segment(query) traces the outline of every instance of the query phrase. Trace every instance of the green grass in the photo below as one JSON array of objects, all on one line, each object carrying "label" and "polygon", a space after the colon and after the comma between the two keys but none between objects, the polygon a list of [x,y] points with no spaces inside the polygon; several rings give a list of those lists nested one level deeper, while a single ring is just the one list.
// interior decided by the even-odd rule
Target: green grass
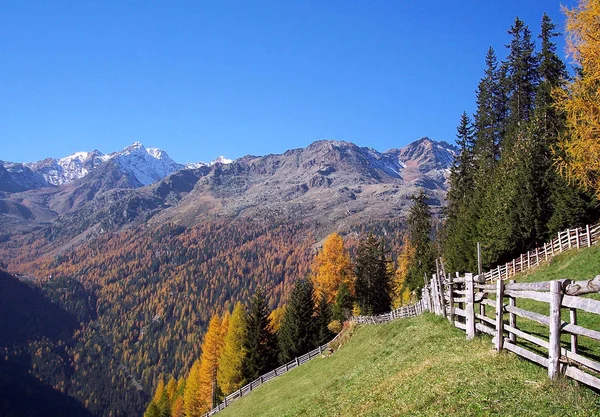
[{"label": "green grass", "polygon": [[[517,282],[532,282],[547,281],[567,278],[575,280],[589,280],[600,274],[600,245],[589,248],[568,251],[551,259],[547,262],[542,263],[539,267],[513,277]],[[579,336],[578,343],[579,352],[595,360],[600,362],[600,343],[590,338]],[[517,327],[521,330],[548,340],[548,327],[522,318],[517,318]],[[516,304],[520,308],[549,316],[549,304],[527,299],[517,299]],[[578,311],[577,324],[590,329],[600,329],[600,315]],[[542,355],[547,357],[547,350],[531,343],[521,340],[518,343]],[[561,340],[563,347],[570,348],[570,335],[563,333]],[[569,309],[562,309],[562,320],[569,322]],[[493,318],[495,313],[494,308],[486,307],[486,315]],[[600,300],[600,294],[585,295],[585,297]],[[506,313],[504,319],[509,318]],[[505,299],[505,304],[509,302]]]},{"label": "green grass", "polygon": [[230,416],[432,416],[450,415],[471,416],[501,415],[506,416],[600,416],[600,397],[587,389],[565,380],[550,382],[545,369],[508,353],[496,353],[492,348],[490,337],[480,337],[468,342],[463,331],[453,328],[444,319],[428,314],[411,319],[403,319],[384,325],[358,327],[353,337],[338,351],[330,357],[318,358],[266,384],[218,414],[223,417]]}]

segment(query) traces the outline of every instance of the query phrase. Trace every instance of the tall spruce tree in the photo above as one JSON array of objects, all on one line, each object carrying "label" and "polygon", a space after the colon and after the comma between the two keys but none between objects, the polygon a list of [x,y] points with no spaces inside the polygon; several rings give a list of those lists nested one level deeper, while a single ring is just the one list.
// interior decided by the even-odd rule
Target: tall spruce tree
[{"label": "tall spruce tree", "polygon": [[351,316],[354,303],[354,298],[348,287],[346,283],[342,283],[339,288],[336,297],[335,303],[332,310],[332,320],[337,320],[341,322],[348,320]]},{"label": "tall spruce tree", "polygon": [[414,250],[414,256],[409,268],[407,279],[407,285],[411,291],[420,291],[424,284],[424,276],[429,276],[435,268],[435,256],[431,238],[432,228],[432,221],[431,212],[427,203],[427,195],[421,190],[418,194],[412,197],[413,203],[407,219],[408,230],[410,242]]},{"label": "tall spruce tree", "polygon": [[391,275],[388,266],[390,261],[388,255],[389,253],[385,246],[385,241],[378,238],[370,232],[368,236],[360,241],[357,250],[354,265],[356,280],[355,287],[356,299],[362,314],[380,314],[390,310],[391,303]]},{"label": "tall spruce tree", "polygon": [[[315,324],[315,330],[314,345],[315,347],[323,345],[331,340],[333,335],[328,326],[332,319],[332,308],[328,301],[326,294],[321,294],[316,307]],[[339,287],[338,292],[339,294]]]},{"label": "tall spruce tree", "polygon": [[[316,329],[316,325],[314,315],[314,289],[312,281],[308,279],[297,280],[291,294],[283,318],[280,328],[277,335],[279,350],[279,363],[285,363],[293,359],[306,353],[314,348]],[[323,296],[327,296],[324,292]]]},{"label": "tall spruce tree", "polygon": [[251,301],[247,319],[246,341],[244,346],[246,353],[243,364],[243,371],[244,379],[251,381],[257,378],[264,373],[275,367],[277,363],[277,341],[275,335],[272,333],[269,318],[270,311],[266,302],[264,290],[259,288],[255,293]]}]

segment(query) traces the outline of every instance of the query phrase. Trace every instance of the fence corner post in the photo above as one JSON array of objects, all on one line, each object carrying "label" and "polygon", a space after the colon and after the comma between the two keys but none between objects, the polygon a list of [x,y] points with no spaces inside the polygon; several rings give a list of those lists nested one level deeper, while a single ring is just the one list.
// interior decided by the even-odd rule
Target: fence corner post
[{"label": "fence corner post", "polygon": [[475,329],[474,296],[474,288],[473,273],[466,273],[465,276],[466,302],[465,308],[466,330],[468,340],[475,338]]},{"label": "fence corner post", "polygon": [[503,351],[504,333],[504,324],[503,320],[504,306],[503,302],[504,292],[504,282],[499,278],[496,283],[496,332],[495,347],[498,352]]},{"label": "fence corner post", "polygon": [[562,298],[562,282],[559,280],[550,281],[550,294],[551,298],[550,303],[549,347],[548,360],[548,375],[550,379],[556,379],[560,372],[560,365],[561,347],[560,343],[561,325],[561,315],[560,317]]}]

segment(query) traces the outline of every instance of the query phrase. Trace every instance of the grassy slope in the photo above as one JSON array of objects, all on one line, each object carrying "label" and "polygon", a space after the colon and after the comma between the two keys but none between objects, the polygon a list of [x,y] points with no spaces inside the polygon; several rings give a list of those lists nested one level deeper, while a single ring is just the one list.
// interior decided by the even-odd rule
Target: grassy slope
[{"label": "grassy slope", "polygon": [[600,415],[600,398],[591,391],[564,380],[554,383],[548,380],[546,370],[508,353],[497,354],[492,350],[490,337],[483,337],[467,342],[464,332],[450,326],[446,321],[429,313],[416,318],[400,320],[384,325],[360,327],[350,341],[331,357],[317,359],[265,385],[221,412],[218,416],[374,416],[503,415],[525,416]]}]

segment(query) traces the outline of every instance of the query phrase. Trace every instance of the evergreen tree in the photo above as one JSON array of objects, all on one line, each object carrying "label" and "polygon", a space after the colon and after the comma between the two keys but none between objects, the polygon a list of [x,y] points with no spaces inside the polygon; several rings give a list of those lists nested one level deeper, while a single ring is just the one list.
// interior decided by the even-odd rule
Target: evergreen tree
[{"label": "evergreen tree", "polygon": [[242,366],[244,362],[246,354],[245,342],[247,334],[247,322],[245,309],[239,301],[234,308],[229,321],[228,331],[224,339],[223,351],[219,360],[219,365],[217,373],[217,381],[224,394],[227,395],[244,385],[243,370]]},{"label": "evergreen tree", "polygon": [[354,298],[351,293],[348,287],[344,282],[339,287],[332,313],[332,320],[337,320],[341,323],[349,319],[352,315],[352,310],[354,306]]},{"label": "evergreen tree", "polygon": [[247,335],[245,347],[247,353],[243,365],[243,373],[244,377],[247,381],[251,381],[275,367],[277,363],[277,342],[275,336],[272,332],[269,317],[270,312],[265,299],[265,295],[263,289],[258,289],[252,298],[249,311],[247,318]]},{"label": "evergreen tree", "polygon": [[[332,332],[329,330],[328,326],[332,319],[332,309],[325,294],[322,293],[317,304],[315,322],[315,339],[313,346],[315,347],[323,345],[331,340],[333,336]],[[340,290],[338,288],[338,295]]]},{"label": "evergreen tree", "polygon": [[407,286],[411,291],[420,290],[424,284],[424,276],[429,276],[435,268],[435,257],[431,239],[432,227],[432,222],[431,213],[426,201],[426,194],[421,190],[418,194],[412,197],[413,203],[407,219],[408,231],[411,246],[414,248],[414,255],[413,262],[411,262],[406,282]]},{"label": "evergreen tree", "polygon": [[288,362],[294,358],[300,356],[313,349],[315,340],[316,326],[314,315],[314,288],[311,280],[304,279],[296,281],[295,285],[291,293],[278,334],[279,358],[279,363],[284,363]]},{"label": "evergreen tree", "polygon": [[391,304],[390,293],[391,279],[388,267],[389,261],[384,239],[378,239],[370,232],[366,239],[362,239],[358,245],[354,267],[356,279],[356,299],[362,314],[381,314],[389,310]]}]

